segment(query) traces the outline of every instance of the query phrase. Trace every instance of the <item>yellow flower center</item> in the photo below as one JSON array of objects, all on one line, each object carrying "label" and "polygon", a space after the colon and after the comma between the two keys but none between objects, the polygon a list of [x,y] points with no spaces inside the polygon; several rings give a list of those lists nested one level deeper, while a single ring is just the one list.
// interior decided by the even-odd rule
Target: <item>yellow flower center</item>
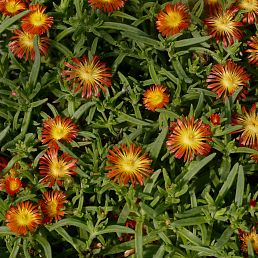
[{"label": "yellow flower center", "polygon": [[32,25],[33,23],[33,25],[38,27],[43,25],[45,24],[47,19],[47,15],[45,15],[45,14],[38,11],[33,12],[30,16],[30,21]]},{"label": "yellow flower center", "polygon": [[245,131],[249,131],[247,132],[252,135],[257,137],[258,139],[258,116],[256,116],[256,114],[251,115],[253,116],[247,116],[246,121],[245,119],[244,125]]},{"label": "yellow flower center", "polygon": [[238,76],[235,74],[231,72],[225,72],[222,76],[222,78],[220,82],[224,89],[226,89],[230,94],[234,92],[239,86],[239,85],[241,82]]},{"label": "yellow flower center", "polygon": [[5,6],[6,10],[10,13],[15,13],[21,9],[21,7],[19,3],[16,3],[16,1],[8,1]]},{"label": "yellow flower center", "polygon": [[53,177],[58,178],[62,178],[66,176],[68,171],[66,165],[64,161],[56,159],[52,159],[51,163],[50,164],[50,173]]},{"label": "yellow flower center", "polygon": [[244,237],[244,240],[243,238],[245,248],[243,249],[247,250],[249,240],[251,242],[254,250],[256,253],[258,250],[258,236],[255,232],[251,232],[251,233]]},{"label": "yellow flower center", "polygon": [[11,191],[13,191],[17,190],[20,186],[16,181],[17,180],[11,180],[10,182],[10,186],[9,186]]},{"label": "yellow flower center", "polygon": [[192,147],[197,144],[198,140],[198,135],[193,131],[189,129],[188,130],[182,131],[181,138],[182,136],[181,140],[183,145],[191,146]]},{"label": "yellow flower center", "polygon": [[258,9],[258,1],[256,0],[243,0],[239,3],[239,7],[242,9],[247,11],[248,12],[254,11]]},{"label": "yellow flower center", "polygon": [[57,214],[57,210],[58,204],[57,200],[52,200],[47,203],[47,208],[49,217],[53,217]]},{"label": "yellow flower center", "polygon": [[207,0],[205,1],[209,4],[214,4],[220,2],[217,0]]},{"label": "yellow flower center", "polygon": [[24,34],[20,35],[19,40],[22,46],[29,48],[33,48],[34,35],[27,33],[22,33]]},{"label": "yellow flower center", "polygon": [[31,224],[33,222],[34,218],[33,213],[25,209],[21,209],[16,215],[16,220],[18,225],[21,226],[27,226]]},{"label": "yellow flower center", "polygon": [[69,131],[63,124],[60,123],[58,124],[53,125],[52,132],[51,130],[51,135],[53,139],[58,140],[65,138]]},{"label": "yellow flower center", "polygon": [[228,15],[221,15],[215,18],[214,19],[214,24],[216,28],[217,31],[222,32],[231,32],[233,28],[234,28],[233,23],[231,20],[232,17]]},{"label": "yellow flower center", "polygon": [[121,170],[128,174],[130,174],[137,170],[138,170],[140,163],[139,165],[139,161],[136,156],[130,155],[126,155],[128,156],[123,156],[120,162]]},{"label": "yellow flower center", "polygon": [[85,82],[89,84],[93,84],[96,83],[97,79],[98,79],[99,75],[98,69],[94,68],[91,64],[83,64],[85,65],[81,65],[76,71],[76,74],[77,72],[79,78]]},{"label": "yellow flower center", "polygon": [[166,21],[168,26],[174,28],[178,27],[182,21],[182,15],[181,17],[180,13],[176,12],[170,12],[167,14]]},{"label": "yellow flower center", "polygon": [[149,96],[147,96],[147,97],[151,103],[152,105],[156,106],[163,102],[163,93],[159,91],[150,91]]}]

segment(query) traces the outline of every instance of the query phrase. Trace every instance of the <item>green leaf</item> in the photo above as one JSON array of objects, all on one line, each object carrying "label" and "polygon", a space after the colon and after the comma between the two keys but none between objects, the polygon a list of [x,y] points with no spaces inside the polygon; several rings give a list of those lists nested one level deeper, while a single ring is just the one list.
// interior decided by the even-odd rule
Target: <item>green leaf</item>
[{"label": "green leaf", "polygon": [[145,126],[151,126],[151,123],[147,122],[146,121],[135,118],[122,112],[119,112],[118,118],[117,119],[119,122],[124,121],[126,121],[133,124]]},{"label": "green leaf", "polygon": [[199,246],[182,245],[181,245],[180,246],[188,250],[190,250],[197,251],[198,253],[198,255],[205,256],[213,256],[218,257],[217,254],[217,252],[208,248]]},{"label": "green leaf", "polygon": [[12,250],[10,254],[9,258],[16,258],[18,254],[20,247],[21,238],[19,238],[15,240]]},{"label": "green leaf", "polygon": [[179,80],[176,76],[171,73],[173,72],[168,71],[162,67],[160,71],[159,70],[159,74],[167,76],[167,78],[168,78],[177,85],[178,85],[180,81]]},{"label": "green leaf", "polygon": [[10,124],[9,124],[4,128],[6,129],[3,129],[0,133],[0,144],[2,141],[5,137],[9,131],[10,127]]},{"label": "green leaf", "polygon": [[206,217],[202,216],[197,216],[199,217],[194,217],[188,218],[177,220],[172,223],[172,226],[177,227],[183,227],[188,226],[199,225],[205,223],[207,223],[207,221]]},{"label": "green leaf", "polygon": [[15,235],[15,233],[10,231],[8,227],[4,226],[0,226],[0,236]]},{"label": "green leaf", "polygon": [[153,61],[148,63],[149,71],[151,77],[154,83],[154,84],[159,85],[160,83],[159,77],[157,75],[155,70]]},{"label": "green leaf", "polygon": [[43,105],[44,103],[48,101],[48,98],[44,98],[46,99],[39,100],[31,103],[31,105],[30,105],[32,108]]},{"label": "green leaf", "polygon": [[210,39],[210,36],[206,36],[202,37],[198,37],[189,39],[185,39],[177,41],[174,43],[174,47],[177,48],[189,46],[196,44],[198,44],[206,41]]},{"label": "green leaf", "polygon": [[35,240],[42,246],[45,253],[45,257],[48,258],[52,258],[52,252],[50,244],[47,239],[43,237],[38,234],[35,237],[34,235]]},{"label": "green leaf", "polygon": [[56,41],[52,40],[51,41],[51,47],[55,48],[59,51],[67,58],[72,57],[73,55],[73,53],[64,45]]},{"label": "green leaf", "polygon": [[229,225],[224,231],[221,236],[218,240],[216,244],[216,247],[220,250],[227,244],[230,239],[231,235],[235,232],[234,231]]},{"label": "green leaf", "polygon": [[201,245],[203,245],[201,239],[199,238],[190,231],[185,228],[183,228],[179,230],[178,233],[180,235],[188,240],[195,245],[203,246]]},{"label": "green leaf", "polygon": [[257,150],[245,147],[238,147],[232,150],[230,150],[230,153],[243,153],[252,154],[256,154],[257,156],[258,152]]},{"label": "green leaf", "polygon": [[143,226],[142,222],[137,221],[139,222],[136,223],[135,234],[135,252],[136,258],[142,258],[143,256],[143,244],[142,227]]},{"label": "green leaf", "polygon": [[91,106],[95,105],[95,102],[88,102],[84,104],[77,109],[74,113],[72,117],[72,119],[78,120]]},{"label": "green leaf", "polygon": [[108,226],[104,229],[94,233],[93,236],[94,236],[110,233],[121,233],[134,234],[135,232],[134,230],[128,227],[117,225],[110,225],[112,226]]},{"label": "green leaf", "polygon": [[156,253],[157,254],[154,254],[153,258],[162,258],[166,256],[164,256],[165,252],[165,245],[161,245]]},{"label": "green leaf", "polygon": [[240,165],[238,171],[237,185],[236,188],[235,201],[238,207],[241,207],[243,202],[244,189],[245,183],[245,179],[244,174],[243,167],[244,166]]}]

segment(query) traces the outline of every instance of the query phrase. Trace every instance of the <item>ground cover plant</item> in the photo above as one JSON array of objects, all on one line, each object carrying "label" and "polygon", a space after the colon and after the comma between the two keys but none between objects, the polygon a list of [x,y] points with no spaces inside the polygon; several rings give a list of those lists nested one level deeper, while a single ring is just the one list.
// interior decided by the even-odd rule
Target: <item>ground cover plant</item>
[{"label": "ground cover plant", "polygon": [[0,148],[0,257],[47,257],[134,257],[138,258],[185,257],[254,257],[258,256],[257,211],[258,130],[257,95],[258,36],[257,31],[258,0],[175,0],[171,1],[125,0],[0,0],[1,23],[0,28]]}]

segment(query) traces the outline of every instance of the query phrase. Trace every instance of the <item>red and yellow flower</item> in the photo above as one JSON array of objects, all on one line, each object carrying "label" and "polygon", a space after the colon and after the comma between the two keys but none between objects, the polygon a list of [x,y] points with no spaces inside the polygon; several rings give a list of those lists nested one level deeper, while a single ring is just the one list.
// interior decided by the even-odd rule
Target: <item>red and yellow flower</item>
[{"label": "red and yellow flower", "polygon": [[26,8],[26,4],[21,0],[0,0],[0,12],[7,16],[13,16],[25,10]]},{"label": "red and yellow flower", "polygon": [[242,106],[242,114],[238,114],[233,117],[232,120],[232,124],[235,125],[242,125],[242,128],[234,132],[234,133],[238,133],[242,132],[239,138],[239,142],[241,146],[244,146],[252,148],[258,148],[258,114],[256,111],[256,104],[253,104],[252,107],[249,112],[247,112],[245,106]]},{"label": "red and yellow flower", "polygon": [[254,227],[253,227],[250,232],[246,232],[242,230],[239,230],[239,234],[238,236],[241,243],[241,244],[240,248],[243,253],[247,253],[248,251],[248,243],[249,241],[252,245],[253,249],[256,254],[258,254],[258,236],[256,232],[256,228]]},{"label": "red and yellow flower", "polygon": [[9,161],[8,160],[8,159],[2,156],[0,156],[0,173],[1,173],[3,169],[7,166]]},{"label": "red and yellow flower", "polygon": [[77,137],[77,133],[79,130],[77,126],[71,119],[66,117],[57,116],[54,118],[49,118],[43,123],[43,127],[41,135],[41,140],[42,144],[48,144],[48,147],[51,148],[59,149],[59,147],[57,143],[57,141],[63,140],[67,142],[70,142]]},{"label": "red and yellow flower", "polygon": [[57,184],[61,186],[63,184],[63,180],[71,176],[72,175],[76,175],[76,172],[74,172],[75,167],[76,169],[76,164],[77,160],[73,158],[68,154],[67,153],[63,153],[59,158],[58,154],[58,150],[53,148],[52,149],[48,149],[46,153],[41,157],[39,162],[40,166],[39,165],[40,175],[44,177],[39,181],[44,185],[48,185],[48,187],[52,187],[56,181],[58,183]]},{"label": "red and yellow flower", "polygon": [[22,186],[22,183],[20,179],[19,178],[15,178],[15,177],[10,176],[5,179],[5,189],[7,193],[8,194],[12,196],[19,192]]},{"label": "red and yellow flower", "polygon": [[46,7],[39,4],[35,4],[37,5],[31,5],[29,8],[30,12],[24,17],[22,18],[21,25],[22,29],[27,32],[32,34],[36,34],[40,35],[46,32],[50,29],[52,25],[54,20],[53,17],[49,16],[48,15],[44,13],[46,9]]},{"label": "red and yellow flower", "polygon": [[239,8],[245,12],[244,15],[243,19],[243,23],[253,24],[257,21],[258,13],[258,0],[239,0],[238,5]]},{"label": "red and yellow flower", "polygon": [[42,223],[42,217],[38,209],[38,205],[35,204],[29,201],[24,201],[26,202],[21,202],[14,206],[10,207],[6,214],[6,218],[5,222],[7,223],[7,226],[11,231],[20,235],[26,235],[28,231],[31,232],[35,231],[38,226]]},{"label": "red and yellow flower", "polygon": [[214,125],[220,125],[220,115],[216,113],[212,114],[211,113],[210,120],[213,126]]},{"label": "red and yellow flower", "polygon": [[208,82],[208,88],[212,91],[217,94],[217,98],[223,97],[221,96],[223,95],[225,99],[228,96],[230,96],[237,90],[241,87],[243,87],[238,96],[238,98],[245,98],[248,93],[247,89],[249,88],[248,83],[250,79],[250,77],[247,73],[244,68],[235,63],[231,60],[228,60],[224,65],[220,64],[217,64],[213,66],[211,71],[208,76],[206,81]]},{"label": "red and yellow flower", "polygon": [[166,37],[177,34],[178,33],[184,29],[189,27],[190,15],[187,6],[182,3],[170,4],[170,3],[165,6],[164,10],[161,10],[158,14],[156,20],[156,25],[157,29],[161,34],[162,36],[166,36]]},{"label": "red and yellow flower", "polygon": [[166,106],[169,102],[169,94],[165,91],[167,91],[167,88],[162,85],[155,85],[151,87],[144,92],[143,103],[146,109],[147,109],[154,112],[156,109],[160,109]]},{"label": "red and yellow flower", "polygon": [[88,0],[89,5],[90,5],[94,8],[102,10],[105,12],[113,12],[118,10],[124,7],[126,1],[124,0]]},{"label": "red and yellow flower", "polygon": [[204,3],[206,7],[207,7],[209,11],[208,14],[211,15],[217,12],[221,7],[221,1],[219,0],[205,0]]},{"label": "red and yellow flower", "polygon": [[[16,29],[14,32],[16,35],[11,38],[11,42],[9,43],[9,47],[12,53],[16,56],[21,59],[24,55],[27,62],[29,56],[32,61],[35,59],[34,40],[36,36],[37,35],[33,34],[20,30]],[[46,55],[49,47],[49,41],[48,37],[44,36],[40,36],[38,39],[38,45],[40,53],[40,55]]]},{"label": "red and yellow flower", "polygon": [[222,42],[226,48],[228,45],[232,45],[236,40],[240,40],[242,38],[243,34],[241,30],[238,28],[243,25],[242,24],[241,22],[235,21],[235,16],[238,11],[238,7],[232,7],[232,8],[225,10],[225,11],[221,8],[212,15],[204,20],[204,24],[208,26],[207,27],[209,33],[212,37],[216,39],[217,43]]},{"label": "red and yellow flower", "polygon": [[133,143],[126,147],[125,143],[115,147],[111,150],[109,150],[109,155],[107,156],[107,160],[111,164],[105,168],[109,171],[107,175],[109,179],[112,179],[120,184],[126,184],[130,181],[134,187],[138,181],[143,186],[144,177],[150,176],[153,172],[151,165],[152,160],[148,156],[147,154],[143,153],[141,147],[136,147]]},{"label": "red and yellow flower", "polygon": [[257,36],[252,36],[250,41],[247,41],[247,44],[250,48],[245,51],[249,53],[250,53],[248,59],[249,59],[249,63],[258,66],[258,36],[256,35]]},{"label": "red and yellow flower", "polygon": [[194,117],[190,117],[186,118],[183,115],[182,118],[178,118],[177,121],[171,123],[170,128],[170,132],[166,143],[169,151],[174,154],[176,158],[180,158],[184,157],[184,161],[191,161],[195,156],[204,156],[208,155],[211,149],[211,144],[210,146],[212,132],[210,126],[204,123],[200,120],[195,121]]},{"label": "red and yellow flower", "polygon": [[81,59],[75,58],[77,57],[72,58],[72,62],[71,64],[67,62],[64,63],[66,67],[70,68],[70,70],[64,70],[61,75],[66,76],[65,80],[72,81],[72,87],[75,87],[74,91],[75,93],[82,89],[82,97],[88,98],[92,96],[100,96],[100,89],[106,91],[106,87],[110,87],[112,83],[111,80],[112,75],[111,73],[111,69],[107,67],[105,63],[101,62],[99,57],[95,56],[91,59],[84,55]]},{"label": "red and yellow flower", "polygon": [[44,215],[44,223],[50,223],[54,220],[57,221],[61,219],[64,216],[65,212],[63,211],[64,207],[64,204],[68,202],[66,199],[67,196],[61,191],[57,190],[55,190],[48,192],[44,192],[42,196],[42,200],[40,200],[40,206],[42,211]]}]

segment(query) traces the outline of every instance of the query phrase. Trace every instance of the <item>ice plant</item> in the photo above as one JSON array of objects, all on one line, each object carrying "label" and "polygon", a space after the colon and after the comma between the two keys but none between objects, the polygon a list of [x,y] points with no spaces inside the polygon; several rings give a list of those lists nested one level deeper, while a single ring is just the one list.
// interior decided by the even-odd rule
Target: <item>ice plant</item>
[{"label": "ice plant", "polygon": [[211,135],[212,135],[210,126],[204,123],[200,120],[195,121],[194,117],[189,116],[186,119],[183,115],[182,118],[178,118],[177,121],[171,123],[170,128],[170,132],[166,143],[169,151],[174,154],[176,158],[180,158],[184,157],[184,161],[191,161],[195,156],[207,156],[211,149],[210,141],[211,143]]},{"label": "ice plant", "polygon": [[156,25],[157,29],[161,34],[162,36],[166,36],[166,37],[177,34],[178,33],[184,29],[189,27],[190,14],[186,5],[182,3],[179,3],[173,4],[170,3],[165,6],[164,10],[161,10],[158,14],[156,18]]},{"label": "ice plant", "polygon": [[70,142],[77,137],[77,133],[79,130],[77,126],[71,119],[66,117],[57,116],[54,118],[48,118],[43,124],[43,126],[41,136],[41,140],[42,144],[48,144],[49,149],[50,148],[54,148],[59,149],[59,145],[58,147],[57,141],[63,140],[67,142]]},{"label": "ice plant", "polygon": [[235,21],[235,16],[239,8],[235,7],[231,7],[230,9],[225,10],[225,11],[221,8],[209,17],[204,20],[204,24],[208,26],[207,27],[209,33],[212,37],[216,39],[217,43],[221,42],[221,40],[226,48],[228,45],[232,45],[236,40],[240,40],[242,38],[243,34],[241,30],[238,28],[243,25],[242,24],[241,22]]},{"label": "ice plant", "polygon": [[48,31],[52,25],[54,20],[53,17],[49,16],[48,15],[44,13],[46,9],[46,7],[42,5],[38,4],[34,5],[31,5],[29,8],[30,12],[24,17],[22,18],[21,25],[23,30],[29,33],[34,34],[38,34],[40,35]]},{"label": "ice plant", "polygon": [[251,208],[255,208],[256,206],[256,202],[257,204],[256,199],[250,199],[249,204]]},{"label": "ice plant", "polygon": [[3,169],[7,166],[9,161],[8,160],[8,159],[2,156],[0,156],[0,173],[1,173]]},{"label": "ice plant", "polygon": [[64,215],[65,214],[63,210],[64,208],[64,204],[68,202],[66,199],[66,195],[62,191],[56,190],[55,190],[48,192],[44,192],[40,201],[40,206],[42,211],[44,215],[44,219],[43,222],[48,223],[53,221],[53,220],[57,221],[61,219]]},{"label": "ice plant", "polygon": [[[31,61],[35,59],[34,40],[36,36],[35,34],[32,34],[18,29],[13,32],[16,35],[11,38],[11,42],[9,43],[9,47],[12,53],[16,56],[21,59],[25,56],[25,60],[27,61],[30,56]],[[49,41],[48,37],[44,36],[40,36],[38,39],[38,45],[40,53],[40,55],[46,55],[49,47]]]},{"label": "ice plant", "polygon": [[24,201],[26,202],[21,202],[16,205],[12,205],[9,209],[6,214],[6,218],[5,222],[7,223],[7,226],[11,231],[16,233],[20,235],[26,235],[28,231],[32,232],[36,230],[36,229],[42,222],[42,217],[38,209],[38,205],[37,205],[30,201]]},{"label": "ice plant", "polygon": [[211,123],[214,125],[220,125],[220,118],[219,114],[215,113],[213,114],[211,114],[210,119]]},{"label": "ice plant", "polygon": [[257,36],[252,36],[250,40],[251,41],[247,41],[247,44],[250,48],[247,49],[246,52],[250,53],[248,57],[249,60],[248,60],[250,64],[254,64],[254,65],[258,66],[258,36],[256,35]]},{"label": "ice plant", "polygon": [[205,0],[204,3],[206,7],[207,7],[209,11],[208,14],[211,15],[217,12],[221,6],[221,1],[219,0]]},{"label": "ice plant", "polygon": [[13,16],[26,9],[26,4],[21,0],[0,0],[0,12],[7,16]]},{"label": "ice plant", "polygon": [[111,73],[111,69],[107,67],[105,63],[100,61],[100,57],[95,56],[91,59],[84,55],[81,59],[75,58],[77,57],[72,58],[72,62],[70,63],[66,62],[64,63],[66,67],[70,68],[70,70],[65,70],[61,73],[67,81],[71,81],[71,85],[75,88],[74,91],[75,93],[82,89],[82,97],[88,98],[92,96],[100,96],[100,89],[106,92],[105,86],[110,87],[112,83],[111,80],[112,75]]},{"label": "ice plant", "polygon": [[242,128],[234,132],[235,133],[241,133],[239,140],[240,145],[243,146],[254,148],[258,148],[258,114],[256,111],[256,104],[253,104],[252,107],[249,112],[247,112],[245,106],[242,106],[242,114],[238,114],[233,117],[232,120],[232,124],[235,125],[242,125]]},{"label": "ice plant", "polygon": [[63,184],[63,180],[72,175],[75,175],[74,169],[76,168],[76,164],[77,160],[73,158],[69,155],[67,153],[63,153],[59,158],[58,154],[58,150],[53,148],[52,149],[48,149],[45,154],[41,157],[39,162],[40,166],[39,165],[40,174],[43,178],[39,181],[44,185],[48,185],[48,187],[52,187],[56,181],[58,183],[57,184],[61,186]]},{"label": "ice plant", "polygon": [[255,253],[258,254],[258,236],[256,232],[256,228],[254,227],[253,227],[250,232],[246,232],[241,230],[239,230],[239,234],[238,236],[241,243],[241,244],[240,248],[243,253],[247,253],[248,251],[248,242],[250,242],[252,246]]},{"label": "ice plant", "polygon": [[237,90],[241,87],[243,87],[238,96],[238,98],[245,98],[248,93],[247,88],[249,87],[248,84],[250,77],[247,73],[244,68],[230,60],[229,60],[224,64],[217,64],[213,66],[211,71],[208,76],[206,81],[208,82],[208,88],[212,91],[217,94],[217,98],[221,98],[222,96],[225,98],[228,96],[230,96]]},{"label": "ice plant", "polygon": [[88,3],[94,8],[102,10],[105,12],[113,12],[118,10],[124,7],[126,0],[88,0]]},{"label": "ice plant", "polygon": [[118,182],[120,184],[126,184],[130,181],[134,187],[137,182],[143,185],[144,178],[149,176],[153,171],[151,167],[151,160],[146,153],[142,153],[142,147],[137,147],[133,144],[128,145],[122,144],[114,147],[111,151],[110,149],[107,158],[108,162],[110,165],[105,168],[109,171],[107,177],[114,180],[114,182]]},{"label": "ice plant", "polygon": [[151,87],[144,92],[143,103],[146,109],[147,109],[154,112],[156,109],[160,109],[167,105],[169,102],[169,94],[165,91],[167,91],[167,88],[162,85],[155,85]]},{"label": "ice plant", "polygon": [[22,186],[22,183],[20,179],[19,178],[15,178],[15,177],[10,176],[5,179],[5,189],[7,193],[8,194],[12,196],[19,192]]},{"label": "ice plant", "polygon": [[246,23],[253,24],[257,21],[258,13],[258,0],[239,0],[238,5],[239,8],[245,12],[244,14],[243,23]]}]

